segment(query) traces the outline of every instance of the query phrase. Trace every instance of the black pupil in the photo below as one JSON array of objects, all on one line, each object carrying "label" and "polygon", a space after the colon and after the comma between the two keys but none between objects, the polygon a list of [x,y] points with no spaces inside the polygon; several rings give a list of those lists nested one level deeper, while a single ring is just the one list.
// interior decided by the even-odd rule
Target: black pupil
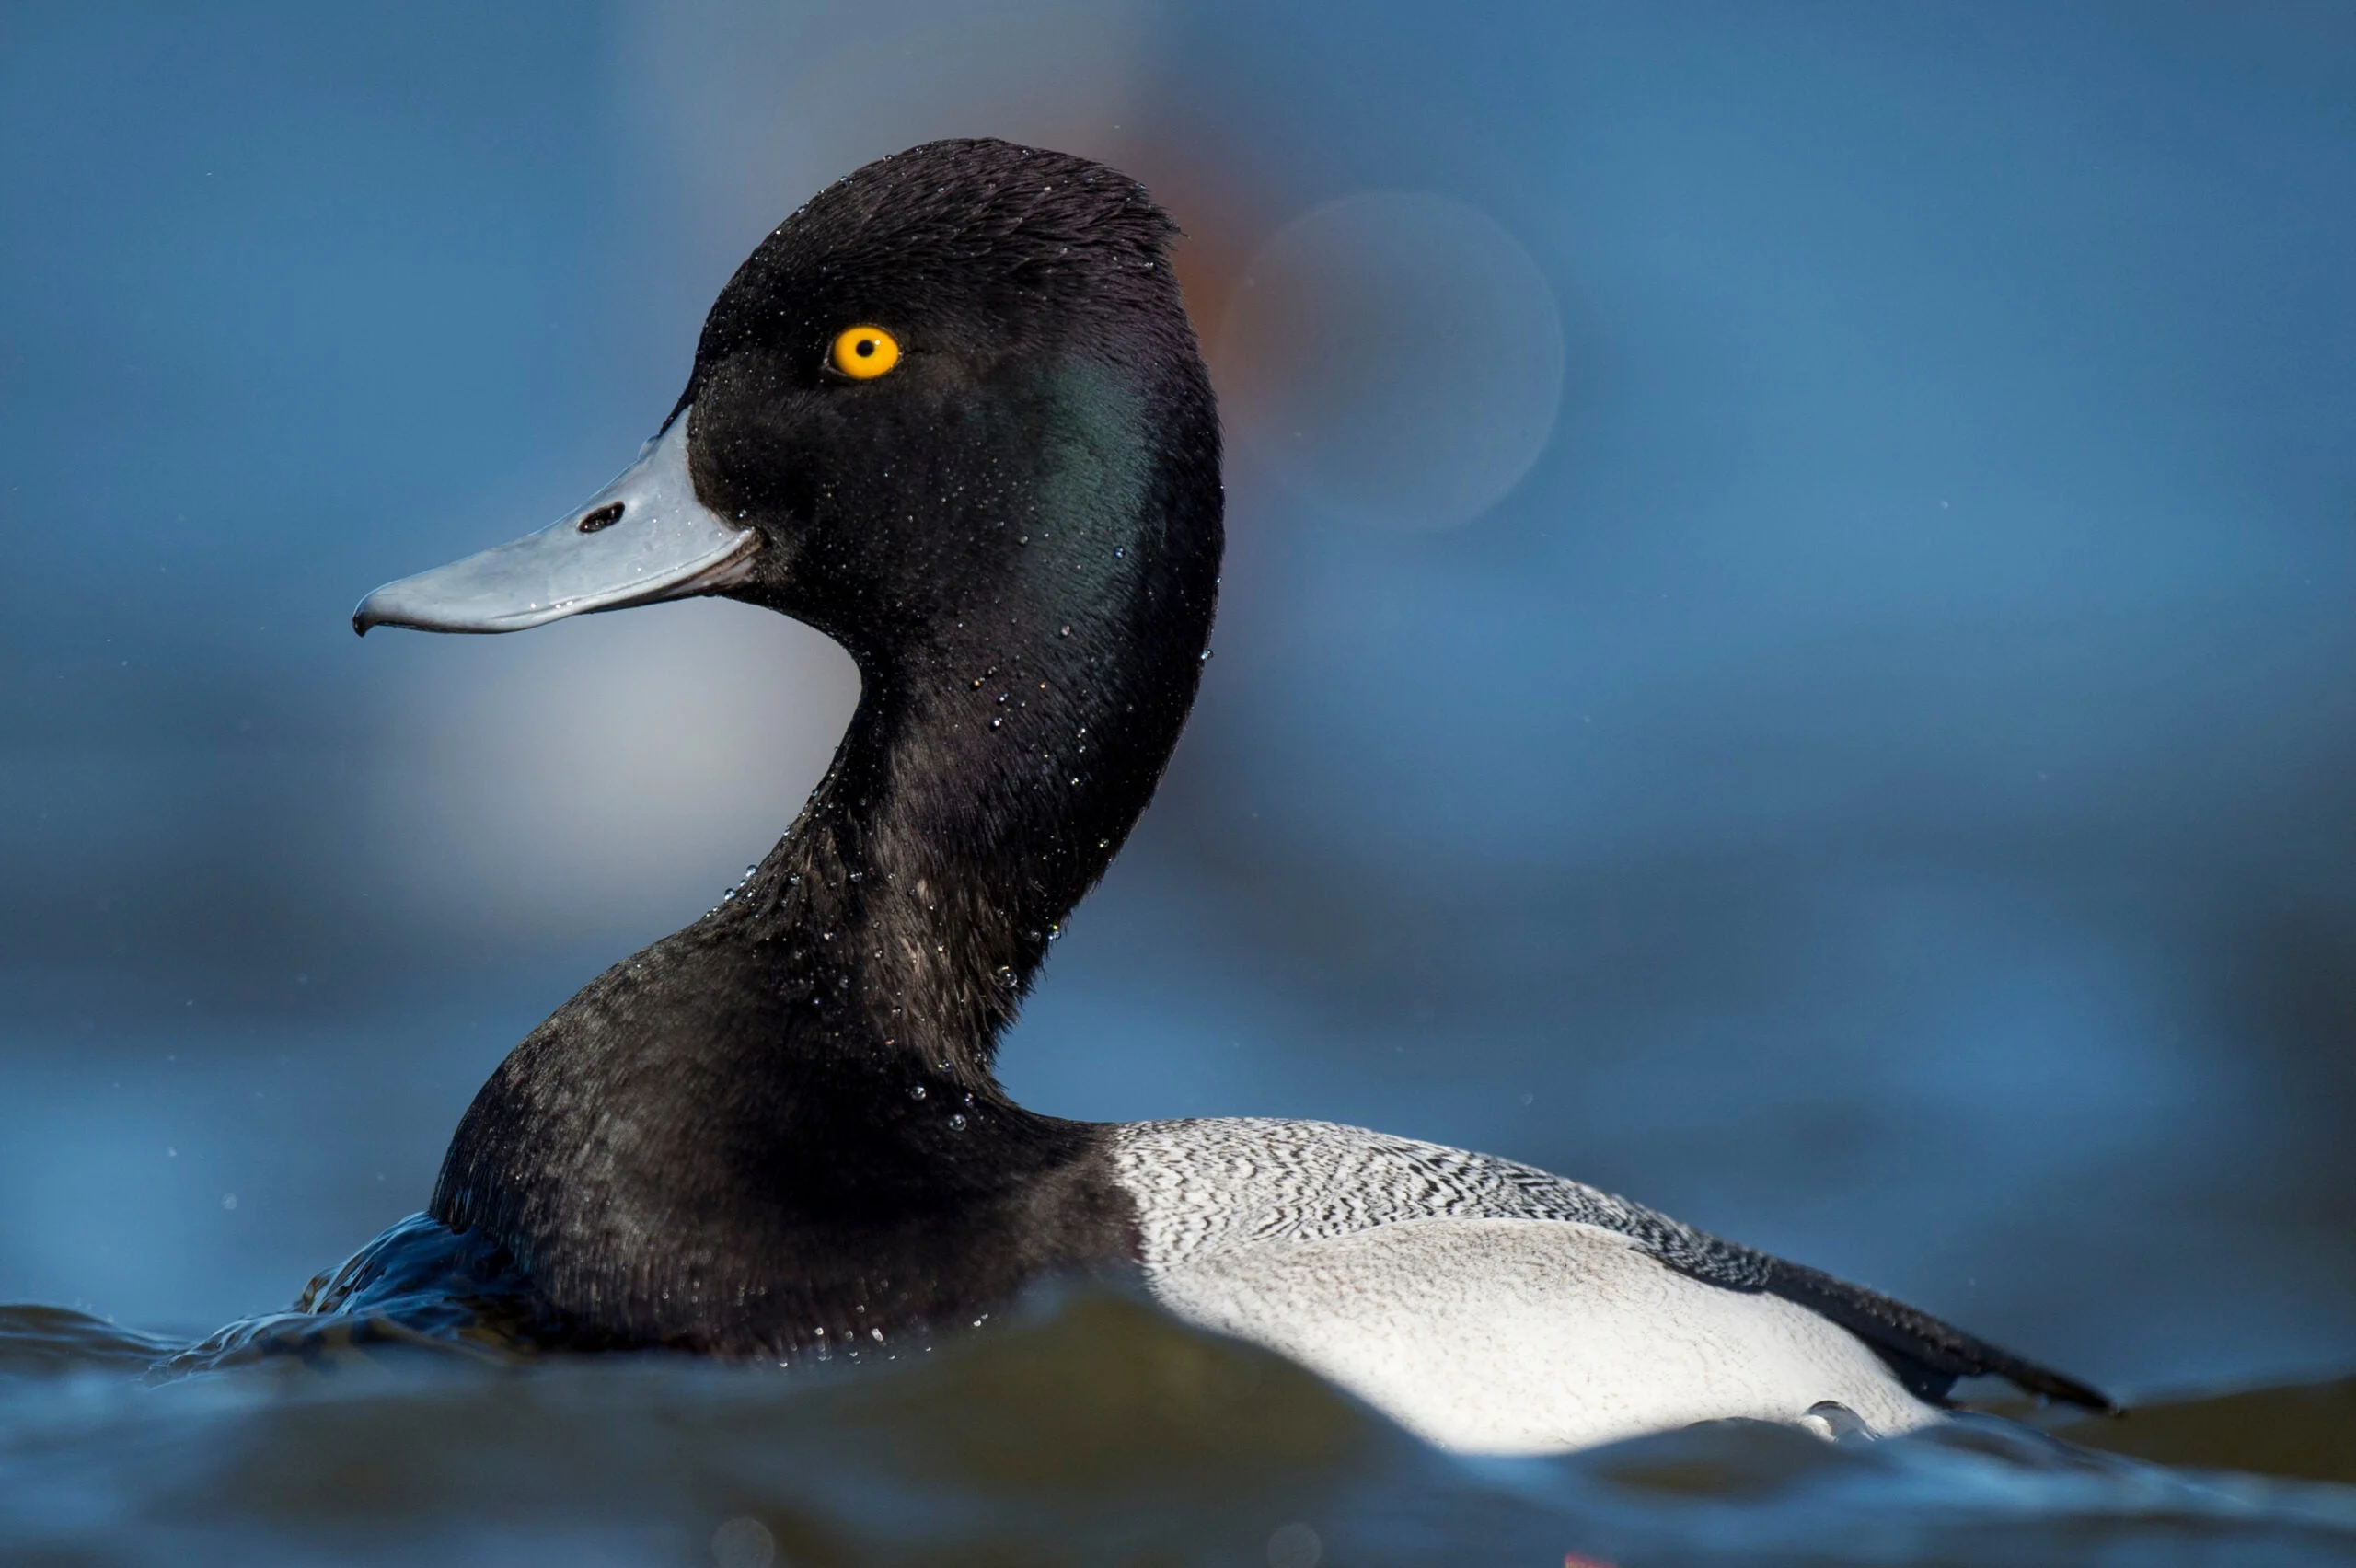
[{"label": "black pupil", "polygon": [[876,347],[875,340],[871,339],[860,339],[855,343],[854,352],[860,357],[869,357],[874,353]]}]

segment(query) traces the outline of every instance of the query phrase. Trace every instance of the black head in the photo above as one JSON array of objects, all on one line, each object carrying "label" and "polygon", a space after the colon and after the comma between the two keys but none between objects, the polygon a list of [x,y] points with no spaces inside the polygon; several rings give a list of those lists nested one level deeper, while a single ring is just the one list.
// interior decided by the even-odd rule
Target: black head
[{"label": "black head", "polygon": [[845,643],[872,679],[888,677],[912,658],[920,665],[994,605],[1090,623],[1134,622],[1127,589],[1217,550],[1217,431],[1208,386],[1167,255],[1176,229],[1137,184],[1085,159],[988,140],[934,143],[873,164],[829,188],[773,231],[735,274],[709,314],[686,395],[695,489],[713,511],[759,529],[763,542],[745,580],[728,591],[803,619]]},{"label": "black head", "polygon": [[1191,577],[1219,550],[1218,438],[1212,394],[1168,257],[1177,228],[1135,182],[1089,160],[987,139],[934,142],[869,165],[820,193],[771,233],[732,278],[708,314],[688,386],[640,464],[568,518],[522,541],[380,589],[362,604],[354,623],[462,631],[516,630],[563,616],[703,593],[727,593],[801,617],[845,643],[872,680],[954,628],[960,611],[1000,595],[1068,604],[1084,617],[1121,617],[1132,607],[1117,587],[1139,577]]}]

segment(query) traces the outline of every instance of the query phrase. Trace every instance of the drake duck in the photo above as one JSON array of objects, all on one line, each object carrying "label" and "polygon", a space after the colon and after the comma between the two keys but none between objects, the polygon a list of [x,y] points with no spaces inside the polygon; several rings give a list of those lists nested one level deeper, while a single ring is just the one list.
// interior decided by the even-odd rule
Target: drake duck
[{"label": "drake duck", "polygon": [[[1220,439],[1212,389],[1168,259],[1177,229],[1136,182],[1085,159],[984,139],[933,143],[867,166],[814,198],[763,240],[711,306],[684,393],[638,462],[576,512],[528,537],[369,594],[353,623],[480,634],[687,595],[722,594],[797,618],[841,643],[861,674],[860,705],[827,773],[780,842],[717,909],[602,974],[530,1034],[485,1083],[454,1136],[427,1213],[404,1227],[494,1260],[543,1332],[574,1344],[656,1345],[789,1362],[925,1338],[977,1320],[1045,1274],[1128,1269],[1175,1315],[1296,1357],[1439,1444],[1488,1452],[1562,1449],[1718,1416],[1897,1432],[1934,1420],[1958,1378],[1996,1373],[2033,1394],[2103,1407],[2103,1395],[1879,1295],[1711,1236],[1591,1187],[1504,1159],[1318,1122],[1230,1118],[1098,1125],[1034,1114],[1001,1091],[992,1059],[1060,923],[1105,870],[1153,792],[1194,700],[1213,618],[1223,541]],[[387,1268],[383,1245],[349,1264],[322,1300],[350,1300]]]}]

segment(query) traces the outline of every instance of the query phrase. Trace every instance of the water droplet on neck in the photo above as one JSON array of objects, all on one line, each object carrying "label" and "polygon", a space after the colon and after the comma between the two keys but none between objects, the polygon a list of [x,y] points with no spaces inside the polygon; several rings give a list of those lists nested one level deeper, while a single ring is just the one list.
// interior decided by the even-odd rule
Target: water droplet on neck
[{"label": "water droplet on neck", "polygon": [[926,1086],[918,1084],[911,1087],[909,1092],[911,1100],[921,1101],[927,1098],[928,1092]]},{"label": "water droplet on neck", "polygon": [[967,1124],[967,1118],[962,1113],[953,1113],[948,1120],[948,1125],[952,1131],[964,1131]]}]

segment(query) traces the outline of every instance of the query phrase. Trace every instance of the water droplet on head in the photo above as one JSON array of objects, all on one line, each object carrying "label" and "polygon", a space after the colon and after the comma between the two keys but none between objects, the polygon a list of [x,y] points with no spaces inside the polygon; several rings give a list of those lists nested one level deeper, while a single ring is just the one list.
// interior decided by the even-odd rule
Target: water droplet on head
[{"label": "water droplet on head", "polygon": [[927,1098],[928,1091],[927,1087],[921,1084],[911,1086],[909,1092],[912,1100],[921,1101]]},{"label": "water droplet on head", "polygon": [[953,1113],[948,1120],[948,1125],[952,1131],[963,1131],[967,1124],[967,1118],[962,1113]]}]

